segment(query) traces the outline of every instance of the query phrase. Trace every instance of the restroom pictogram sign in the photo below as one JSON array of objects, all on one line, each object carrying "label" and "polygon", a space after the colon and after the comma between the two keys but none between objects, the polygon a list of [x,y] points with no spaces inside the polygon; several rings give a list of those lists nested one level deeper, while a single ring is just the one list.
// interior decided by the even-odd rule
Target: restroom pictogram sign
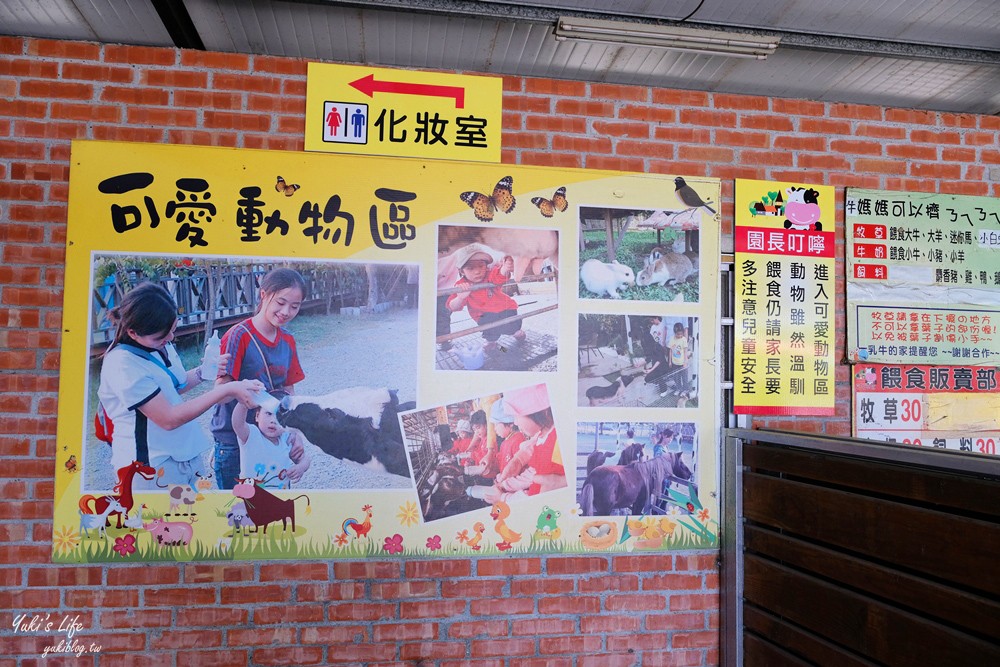
[{"label": "restroom pictogram sign", "polygon": [[501,145],[502,83],[499,77],[472,76],[365,67],[309,63],[307,87],[306,149],[316,151],[499,162]]}]

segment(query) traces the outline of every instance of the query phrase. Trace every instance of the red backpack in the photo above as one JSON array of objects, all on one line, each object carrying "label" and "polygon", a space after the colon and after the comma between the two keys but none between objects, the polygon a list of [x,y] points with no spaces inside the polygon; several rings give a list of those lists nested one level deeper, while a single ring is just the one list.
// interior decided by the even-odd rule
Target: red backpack
[{"label": "red backpack", "polygon": [[111,444],[114,430],[114,425],[112,419],[106,412],[102,403],[98,402],[94,422],[95,434],[98,440]]}]

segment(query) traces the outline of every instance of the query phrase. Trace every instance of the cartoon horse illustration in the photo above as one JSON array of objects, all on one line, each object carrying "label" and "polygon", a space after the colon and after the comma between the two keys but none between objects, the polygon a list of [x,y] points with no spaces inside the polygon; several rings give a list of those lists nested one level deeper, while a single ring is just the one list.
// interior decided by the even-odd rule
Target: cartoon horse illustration
[{"label": "cartoon horse illustration", "polygon": [[[118,482],[113,488],[113,495],[96,496],[90,495],[83,495],[79,501],[79,511],[84,514],[104,514],[113,498],[124,508],[124,512],[113,510],[106,516],[106,525],[110,527],[110,516],[117,515],[117,528],[122,528],[123,515],[127,515],[132,509],[134,502],[132,485],[135,475],[139,475],[147,480],[153,480],[156,474],[156,469],[142,462],[134,461],[118,470]],[[93,500],[93,509],[89,506]]]}]

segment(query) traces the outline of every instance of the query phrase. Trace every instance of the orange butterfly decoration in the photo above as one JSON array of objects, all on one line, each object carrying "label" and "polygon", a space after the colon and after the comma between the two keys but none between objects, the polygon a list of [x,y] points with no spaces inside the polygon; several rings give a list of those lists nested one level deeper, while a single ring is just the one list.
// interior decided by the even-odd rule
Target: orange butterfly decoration
[{"label": "orange butterfly decoration", "polygon": [[544,217],[549,218],[553,217],[555,211],[564,212],[568,207],[568,201],[566,197],[566,189],[564,186],[558,188],[554,193],[551,199],[547,199],[542,197],[535,197],[531,199],[532,203],[537,206]]},{"label": "orange butterfly decoration", "polygon": [[493,220],[494,215],[497,210],[507,213],[513,211],[516,205],[516,200],[512,191],[513,180],[511,176],[505,176],[495,186],[491,196],[473,191],[461,192],[460,199],[472,208],[477,219],[484,222],[489,222]]},{"label": "orange butterfly decoration", "polygon": [[300,188],[300,184],[287,184],[282,176],[278,176],[275,188],[277,192],[282,193],[286,196],[290,197]]}]

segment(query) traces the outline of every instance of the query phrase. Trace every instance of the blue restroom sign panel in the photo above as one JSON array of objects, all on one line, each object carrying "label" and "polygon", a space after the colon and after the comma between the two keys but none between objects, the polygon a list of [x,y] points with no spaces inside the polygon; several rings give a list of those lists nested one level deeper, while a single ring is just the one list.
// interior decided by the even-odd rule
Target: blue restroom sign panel
[{"label": "blue restroom sign panel", "polygon": [[326,101],[324,105],[323,119],[323,141],[329,143],[356,144],[367,144],[369,108],[367,104]]}]

